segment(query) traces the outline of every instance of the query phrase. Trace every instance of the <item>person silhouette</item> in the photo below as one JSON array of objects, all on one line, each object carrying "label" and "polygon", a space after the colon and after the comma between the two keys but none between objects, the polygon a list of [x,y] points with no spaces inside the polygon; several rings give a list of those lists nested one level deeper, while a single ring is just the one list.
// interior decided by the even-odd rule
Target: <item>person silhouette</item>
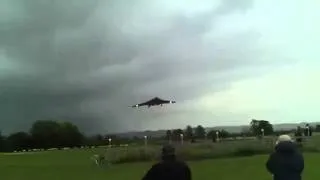
[{"label": "person silhouette", "polygon": [[175,148],[173,146],[169,145],[165,145],[162,149],[162,161],[159,162],[153,165],[149,171],[148,169],[148,171],[142,179],[143,180],[191,180],[191,171],[189,167],[185,162],[179,161],[176,158],[175,152]]},{"label": "person silhouette", "polygon": [[269,157],[269,158],[266,163],[266,167],[269,172],[273,175],[273,180],[300,180],[302,179],[301,175],[304,169],[304,159],[302,153],[299,152],[296,143],[294,142],[293,141],[289,135],[280,135],[276,143],[275,150]]}]

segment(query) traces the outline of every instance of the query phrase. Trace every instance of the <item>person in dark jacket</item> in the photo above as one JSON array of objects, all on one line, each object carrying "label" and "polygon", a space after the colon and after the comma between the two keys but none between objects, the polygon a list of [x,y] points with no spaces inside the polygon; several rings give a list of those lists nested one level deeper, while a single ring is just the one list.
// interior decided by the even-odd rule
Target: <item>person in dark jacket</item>
[{"label": "person in dark jacket", "polygon": [[302,179],[301,175],[304,169],[304,160],[303,156],[298,150],[296,145],[292,140],[290,136],[286,135],[281,135],[278,139],[277,144],[276,142],[275,152],[271,154],[266,164],[266,167],[269,172],[273,175],[274,180],[300,180]]},{"label": "person in dark jacket", "polygon": [[303,143],[302,142],[302,137],[303,135],[302,130],[300,126],[298,126],[296,132],[295,131],[296,142],[299,144]]},{"label": "person in dark jacket", "polygon": [[176,159],[175,150],[171,145],[165,145],[162,149],[162,161],[157,163],[152,166],[150,170],[146,173],[142,180],[191,180],[191,173],[190,169],[187,164],[183,162]]}]

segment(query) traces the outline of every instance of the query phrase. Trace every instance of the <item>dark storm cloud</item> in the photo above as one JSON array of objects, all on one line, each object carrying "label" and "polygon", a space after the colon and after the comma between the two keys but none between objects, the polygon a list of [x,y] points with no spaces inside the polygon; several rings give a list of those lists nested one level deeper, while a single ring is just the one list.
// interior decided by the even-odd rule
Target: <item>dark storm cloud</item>
[{"label": "dark storm cloud", "polygon": [[[86,132],[113,131],[135,128],[143,128],[142,122],[151,117],[144,114],[132,114],[132,110],[124,109],[130,104],[156,96],[162,96],[166,98],[175,98],[181,101],[195,98],[204,92],[213,90],[211,84],[216,83],[216,90],[226,88],[229,77],[218,79],[219,72],[232,71],[236,68],[252,64],[252,55],[243,55],[237,44],[226,42],[220,42],[204,45],[202,41],[202,35],[214,27],[209,25],[217,17],[240,10],[245,10],[251,7],[253,1],[242,1],[246,3],[232,3],[225,1],[216,9],[190,19],[182,14],[162,20],[167,22],[168,27],[158,33],[158,29],[140,31],[135,28],[135,21],[142,21],[144,17],[134,16],[138,9],[148,9],[152,1],[135,1],[135,3],[126,1],[116,1],[88,0],[48,1],[41,0],[8,2],[8,20],[0,21],[0,48],[4,58],[0,59],[0,65],[6,67],[9,62],[15,65],[10,70],[2,71],[0,79],[0,111],[1,117],[0,126],[6,133],[18,129],[25,129],[33,121],[39,119],[66,119],[75,122]],[[245,48],[253,46],[256,38],[254,34],[243,34],[239,36],[232,37],[234,41],[240,41],[246,35],[246,40],[239,45]],[[228,53],[218,53],[223,51]]]}]

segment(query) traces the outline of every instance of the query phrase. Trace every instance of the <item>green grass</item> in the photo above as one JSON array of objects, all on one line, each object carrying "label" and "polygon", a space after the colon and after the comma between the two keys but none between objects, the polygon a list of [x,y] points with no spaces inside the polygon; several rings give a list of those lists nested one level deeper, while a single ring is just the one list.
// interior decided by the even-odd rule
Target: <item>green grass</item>
[{"label": "green grass", "polygon": [[[143,175],[152,163],[139,163],[112,165],[111,167],[102,169],[95,166],[89,158],[95,153],[90,150],[72,150],[68,151],[43,152],[32,154],[15,155],[0,154],[0,171],[1,179],[10,180],[68,180],[72,179],[81,180],[103,180],[107,179],[114,180],[140,180]],[[213,179],[226,180],[245,180],[250,179],[271,180],[271,176],[265,171],[265,162],[268,157],[264,155],[250,157],[238,158],[217,159],[189,162],[193,175],[193,180],[209,180]],[[314,153],[305,154],[306,168],[304,174],[304,180],[311,180],[320,179],[320,175],[317,170],[318,162],[320,162],[320,154]]]},{"label": "green grass", "polygon": [[[187,142],[182,145],[179,143],[175,144],[177,154],[179,158],[189,161],[209,159],[231,157],[240,157],[253,155],[257,155],[268,154],[274,151],[274,140],[271,138],[266,138],[263,140],[258,140],[254,139],[250,140],[225,141],[218,143],[213,143],[209,141],[204,141],[196,143],[191,143]],[[141,146],[131,146],[127,148],[112,148],[108,150],[106,154],[109,158],[114,164],[120,164],[132,162],[139,162],[146,161],[146,162],[154,160],[159,159],[159,151],[162,147],[150,143],[147,147]],[[312,138],[305,142],[304,142],[302,150],[305,152],[320,152],[320,138]],[[95,151],[101,151],[99,148]]]}]

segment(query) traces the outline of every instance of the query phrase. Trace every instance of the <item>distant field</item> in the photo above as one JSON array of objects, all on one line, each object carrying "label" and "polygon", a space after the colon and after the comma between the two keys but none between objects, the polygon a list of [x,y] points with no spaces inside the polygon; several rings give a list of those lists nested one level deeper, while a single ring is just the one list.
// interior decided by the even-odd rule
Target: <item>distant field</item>
[{"label": "distant field", "polygon": [[[69,180],[73,179],[78,180],[104,180],[108,179],[113,180],[139,180],[152,163],[138,163],[130,164],[114,165],[109,168],[101,169],[95,166],[89,159],[95,152],[95,150],[72,150],[68,151],[63,151],[43,152],[23,154],[0,154],[0,169],[1,179],[8,180]],[[271,180],[271,176],[266,171],[264,166],[267,156],[254,156],[254,157],[207,160],[193,162],[189,162],[193,175],[193,180],[210,180],[214,179],[225,180],[246,180],[250,179]],[[318,173],[318,165],[320,161],[320,154],[313,153],[305,154],[306,168],[304,175],[304,180],[311,180],[320,179],[320,173]]]}]

